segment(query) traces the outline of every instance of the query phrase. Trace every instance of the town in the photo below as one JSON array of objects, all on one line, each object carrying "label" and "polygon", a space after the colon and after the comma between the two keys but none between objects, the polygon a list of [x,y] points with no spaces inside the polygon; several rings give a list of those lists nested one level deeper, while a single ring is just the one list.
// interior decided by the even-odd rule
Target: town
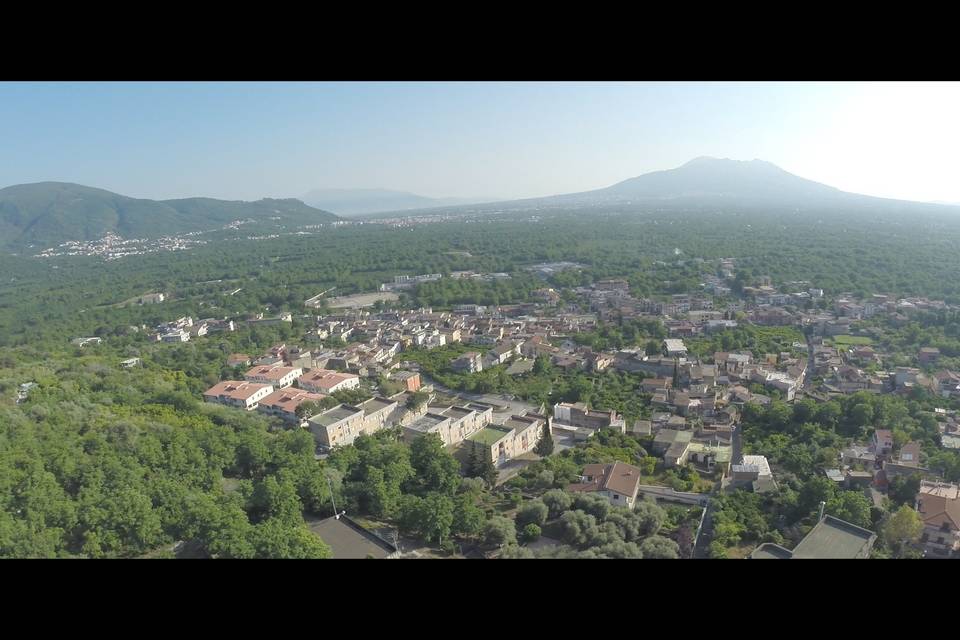
[{"label": "town", "polygon": [[[714,528],[711,497],[746,491],[761,495],[778,489],[778,468],[763,455],[744,452],[742,422],[751,408],[871,395],[912,398],[919,388],[946,401],[960,397],[960,375],[940,366],[939,350],[925,346],[912,353],[887,353],[870,345],[882,342],[884,327],[904,326],[916,312],[956,309],[940,301],[917,298],[893,299],[881,294],[827,297],[810,282],[792,282],[777,289],[766,276],[747,283],[737,282],[735,259],[718,260],[716,277],[707,277],[700,293],[655,298],[633,298],[627,280],[605,279],[566,290],[545,286],[534,292],[535,302],[509,305],[461,304],[447,311],[399,307],[397,298],[363,294],[345,298],[314,297],[304,302],[307,309],[340,308],[320,315],[282,313],[269,317],[178,319],[159,324],[147,339],[177,344],[260,324],[293,323],[307,327],[298,346],[280,342],[261,354],[231,353],[222,364],[236,373],[203,392],[204,401],[262,414],[284,429],[301,429],[312,436],[318,461],[361,439],[394,429],[406,444],[432,433],[468,471],[486,459],[491,485],[507,491],[546,458],[611,436],[634,439],[647,453],[634,460],[587,466],[565,489],[573,496],[590,492],[627,509],[644,500],[688,508],[700,521],[683,551],[690,557],[707,557]],[[915,494],[907,501],[924,523],[920,546],[928,557],[946,557],[960,551],[960,488],[925,463],[919,444],[878,428],[861,440],[852,439],[818,470],[837,489],[860,491],[878,510],[891,487],[901,492],[904,479],[916,477]],[[771,542],[756,546],[749,558],[868,557],[878,534],[825,512],[821,503],[819,523],[793,551]],[[625,413],[595,401],[548,401],[522,391],[523,382],[546,371],[559,378],[582,374],[601,386],[606,374],[626,376],[640,408]],[[960,449],[960,423],[955,409],[938,408],[930,414],[944,449]],[[594,348],[605,327],[638,326],[637,347]],[[380,287],[386,293],[442,279],[441,273],[398,277]],[[353,521],[351,533],[390,551],[381,538]],[[544,277],[579,265],[559,262],[530,268]],[[163,293],[142,296],[140,304],[163,302]],[[481,278],[485,275],[459,271],[448,278]],[[74,340],[78,347],[101,342],[93,337]],[[140,365],[137,358],[120,363],[125,367]]]}]

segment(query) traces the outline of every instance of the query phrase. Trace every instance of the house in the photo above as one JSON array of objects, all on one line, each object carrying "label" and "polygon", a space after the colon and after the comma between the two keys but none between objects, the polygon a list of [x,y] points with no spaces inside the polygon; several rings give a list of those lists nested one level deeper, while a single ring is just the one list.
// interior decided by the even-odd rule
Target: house
[{"label": "house", "polygon": [[388,425],[388,418],[399,404],[394,400],[382,397],[374,397],[356,405],[341,404],[326,410],[308,419],[308,427],[319,446],[325,449],[352,444],[359,435],[370,435]]},{"label": "house", "polygon": [[257,408],[259,401],[274,391],[273,385],[241,381],[233,381],[229,380],[221,382],[204,392],[203,397],[206,402],[217,403],[229,406],[242,408],[249,411]]},{"label": "house", "polygon": [[687,353],[687,349],[682,339],[668,339],[663,340],[663,351],[667,357],[686,357]]},{"label": "house", "polygon": [[936,363],[941,354],[938,348],[923,347],[919,351],[918,356],[918,360],[921,365],[924,366],[930,365]]},{"label": "house", "polygon": [[306,402],[318,402],[328,396],[291,388],[277,389],[259,401],[258,412],[278,417],[290,423],[298,423],[303,420],[296,413],[299,406]]},{"label": "house", "polygon": [[886,455],[892,451],[894,444],[892,431],[884,429],[877,429],[873,435],[871,441],[871,448],[874,453],[879,456]]},{"label": "house", "polygon": [[916,499],[916,509],[924,525],[921,541],[926,549],[927,555],[934,557],[948,557],[960,551],[960,487],[954,484],[928,482],[923,481]]},{"label": "house", "polygon": [[91,344],[98,345],[102,343],[102,338],[98,337],[90,337],[84,338],[80,337],[82,338],[77,338],[71,341],[71,344],[78,346],[82,348],[86,346]]},{"label": "house", "polygon": [[663,456],[667,466],[673,467],[685,465],[688,459],[690,444],[694,435],[692,430],[661,429],[656,435],[653,442],[653,453]]},{"label": "house", "polygon": [[842,462],[847,465],[858,465],[870,470],[874,469],[876,462],[876,455],[871,451],[869,447],[857,445],[844,449],[841,453]]},{"label": "house", "polygon": [[726,482],[725,487],[730,489],[747,488],[755,492],[760,493],[776,490],[777,486],[768,462],[765,456],[757,455],[743,455],[741,462],[730,467],[730,477]]},{"label": "house", "polygon": [[515,457],[531,451],[536,447],[546,425],[545,419],[528,415],[522,416],[514,415],[499,425],[495,424],[490,424],[468,437],[465,441],[470,447],[483,449],[485,455],[499,467]]},{"label": "house", "polygon": [[640,484],[641,470],[634,466],[619,461],[609,464],[586,464],[579,483],[568,485],[567,491],[573,493],[581,493],[592,492],[607,498],[609,502],[615,506],[624,506],[632,509],[636,502]]},{"label": "house", "polygon": [[277,390],[291,386],[303,372],[302,368],[296,367],[289,367],[274,365],[263,365],[254,367],[247,371],[244,377],[246,381],[273,385]]},{"label": "house", "polygon": [[141,365],[141,359],[136,357],[121,361],[120,366],[123,368],[133,368]]},{"label": "house", "polygon": [[492,406],[476,403],[471,403],[464,406],[455,406],[443,408],[435,407],[428,407],[427,411],[423,416],[404,427],[403,434],[404,441],[411,442],[423,435],[430,433],[435,433],[439,435],[445,446],[455,445],[463,441],[490,423],[492,419]]},{"label": "house", "polygon": [[614,428],[625,434],[625,421],[615,410],[602,411],[589,409],[585,403],[556,403],[553,408],[553,418],[551,422],[551,429],[572,430],[583,428],[595,431],[604,428]]},{"label": "house", "polygon": [[399,382],[403,385],[405,390],[411,392],[416,392],[420,390],[421,386],[421,379],[419,373],[408,371],[398,371],[391,374],[389,379]]},{"label": "house", "polygon": [[476,352],[467,352],[452,361],[451,365],[451,369],[460,373],[474,373],[483,371],[483,359],[480,353]]},{"label": "house", "polygon": [[162,303],[165,299],[165,293],[147,293],[140,297],[139,304],[143,305],[152,304]]},{"label": "house", "polygon": [[353,389],[360,386],[359,376],[351,373],[341,373],[326,369],[315,369],[299,377],[296,381],[299,388],[316,393],[329,395],[341,390]]},{"label": "house", "polygon": [[180,343],[189,341],[191,335],[189,329],[179,329],[160,335],[160,341],[168,343]]},{"label": "house", "polygon": [[508,341],[494,347],[494,348],[487,352],[485,360],[487,364],[492,366],[502,364],[520,353],[520,344],[512,341]]},{"label": "house", "polygon": [[245,354],[234,353],[229,355],[227,359],[226,363],[228,367],[245,366],[249,366],[251,362],[251,359],[249,355]]},{"label": "house", "polygon": [[765,543],[761,545],[750,554],[749,559],[868,559],[877,535],[873,532],[830,515],[825,515],[797,545],[792,551],[772,543]]}]

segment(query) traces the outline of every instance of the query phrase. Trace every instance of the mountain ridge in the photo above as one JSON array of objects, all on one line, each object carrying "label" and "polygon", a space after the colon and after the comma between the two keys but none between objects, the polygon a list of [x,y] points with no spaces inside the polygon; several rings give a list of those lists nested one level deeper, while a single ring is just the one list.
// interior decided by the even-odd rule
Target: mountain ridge
[{"label": "mountain ridge", "polygon": [[488,203],[500,200],[496,198],[461,198],[457,197],[433,198],[405,191],[379,188],[367,188],[363,189],[314,189],[299,198],[307,204],[332,212],[338,215],[351,216],[409,210],[414,210],[448,206],[462,206],[479,203]]},{"label": "mountain ridge", "polygon": [[0,247],[11,248],[42,245],[51,246],[70,240],[88,241],[98,239],[111,232],[126,238],[152,238],[213,229],[239,219],[252,219],[263,221],[275,218],[301,225],[335,221],[339,219],[335,214],[311,207],[296,199],[263,199],[256,201],[232,201],[201,197],[161,200],[133,198],[95,187],[66,182],[45,181],[7,186],[0,190]]}]

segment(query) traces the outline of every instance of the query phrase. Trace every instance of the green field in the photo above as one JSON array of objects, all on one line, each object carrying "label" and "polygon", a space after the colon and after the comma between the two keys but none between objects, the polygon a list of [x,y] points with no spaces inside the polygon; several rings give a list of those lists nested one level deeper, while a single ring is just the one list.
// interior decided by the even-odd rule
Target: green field
[{"label": "green field", "polygon": [[831,340],[836,345],[872,345],[872,339],[868,337],[843,335],[834,336]]}]

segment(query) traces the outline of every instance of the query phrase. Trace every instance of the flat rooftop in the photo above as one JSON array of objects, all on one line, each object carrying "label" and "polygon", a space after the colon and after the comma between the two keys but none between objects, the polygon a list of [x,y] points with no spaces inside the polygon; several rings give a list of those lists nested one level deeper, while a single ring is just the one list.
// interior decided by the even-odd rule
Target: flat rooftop
[{"label": "flat rooftop", "polygon": [[448,417],[441,414],[433,413],[428,413],[405,427],[407,429],[425,433],[429,431],[433,428],[450,419]]},{"label": "flat rooftop", "polygon": [[362,403],[361,407],[362,407],[365,416],[369,415],[378,411],[390,408],[398,403],[395,401],[379,397],[374,397]]},{"label": "flat rooftop", "polygon": [[355,415],[362,412],[362,410],[353,406],[341,404],[326,411],[316,416],[310,418],[310,421],[324,426],[328,426]]},{"label": "flat rooftop", "polygon": [[393,545],[377,536],[346,517],[342,515],[339,520],[331,517],[316,523],[309,525],[310,530],[321,538],[331,549],[333,559],[363,559],[372,557],[378,559],[385,558],[397,551]]},{"label": "flat rooftop", "polygon": [[511,429],[507,427],[495,425],[489,425],[468,437],[468,440],[482,444],[482,445],[491,446],[498,441],[510,433]]},{"label": "flat rooftop", "polygon": [[872,532],[829,515],[823,518],[800,542],[793,551],[793,558],[812,559],[852,559],[866,557],[877,535]]}]

